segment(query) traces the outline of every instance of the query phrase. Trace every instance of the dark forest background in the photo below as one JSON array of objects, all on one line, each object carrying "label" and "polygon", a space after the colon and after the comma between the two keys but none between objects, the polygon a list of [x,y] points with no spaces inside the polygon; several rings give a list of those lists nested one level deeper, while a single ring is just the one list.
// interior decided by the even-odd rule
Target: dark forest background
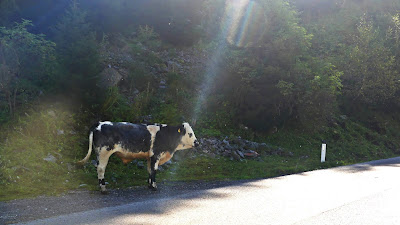
[{"label": "dark forest background", "polygon": [[[226,1],[155,0],[137,1],[121,0],[110,1],[106,0],[91,1],[49,0],[28,1],[20,0],[3,0],[0,5],[0,122],[10,121],[39,99],[54,96],[64,96],[77,105],[84,120],[88,123],[98,119],[123,120],[134,122],[161,122],[178,123],[184,120],[197,123],[200,128],[208,129],[211,134],[226,134],[240,127],[263,133],[274,132],[287,127],[305,130],[321,129],[343,114],[376,129],[384,129],[380,124],[399,120],[400,88],[400,1],[346,0],[272,0],[248,1],[253,12],[247,22],[247,32],[254,34],[241,37],[240,44],[238,34],[231,40],[223,38],[224,21],[227,5]],[[134,58],[122,65],[127,71],[118,82],[111,85],[101,85],[101,72],[106,68],[115,66],[107,53],[111,50],[127,52]],[[213,64],[215,76],[208,86],[204,86],[209,75],[210,60],[217,51],[222,52]],[[192,52],[175,61],[178,69],[173,69],[162,57],[170,58],[188,51]],[[209,91],[204,100],[198,104],[205,87]],[[201,61],[203,66],[196,67],[189,62]],[[167,67],[165,73],[161,71],[160,67]]]}]

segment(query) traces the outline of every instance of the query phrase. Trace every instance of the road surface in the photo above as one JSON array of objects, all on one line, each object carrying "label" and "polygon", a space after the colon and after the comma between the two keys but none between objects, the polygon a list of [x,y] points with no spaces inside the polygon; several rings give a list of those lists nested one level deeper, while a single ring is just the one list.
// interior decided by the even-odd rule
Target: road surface
[{"label": "road surface", "polygon": [[125,204],[69,214],[29,222],[25,224],[160,224],[282,224],[309,225],[338,224],[389,225],[400,224],[400,157],[390,159],[375,161],[367,163],[329,169],[314,171],[268,179],[248,181],[226,186],[222,185],[209,189],[186,191],[182,194],[151,197]]}]

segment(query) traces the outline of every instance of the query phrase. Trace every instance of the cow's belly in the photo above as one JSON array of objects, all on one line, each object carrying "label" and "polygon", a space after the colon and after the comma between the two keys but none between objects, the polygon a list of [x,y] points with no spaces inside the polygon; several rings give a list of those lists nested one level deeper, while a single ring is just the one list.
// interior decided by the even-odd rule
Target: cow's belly
[{"label": "cow's belly", "polygon": [[122,148],[122,146],[118,144],[117,143],[114,147],[113,151],[115,155],[121,159],[123,163],[127,164],[128,163],[135,159],[148,159],[149,157],[149,151],[138,151],[128,150],[124,148]]},{"label": "cow's belly", "polygon": [[121,151],[117,151],[116,150],[115,155],[121,159],[124,164],[126,164],[130,162],[135,159],[148,159],[149,157],[149,152],[135,152]]}]

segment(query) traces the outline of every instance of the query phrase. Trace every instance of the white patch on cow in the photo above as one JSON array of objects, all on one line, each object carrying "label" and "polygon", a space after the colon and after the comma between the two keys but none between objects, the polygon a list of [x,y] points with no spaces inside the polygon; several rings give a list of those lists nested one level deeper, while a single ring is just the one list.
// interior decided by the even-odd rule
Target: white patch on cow
[{"label": "white patch on cow", "polygon": [[103,121],[105,122],[99,122],[101,123],[97,126],[96,130],[101,131],[102,124],[103,125],[113,125],[112,122],[108,121]]},{"label": "white patch on cow", "polygon": [[109,157],[116,151],[108,151],[106,147],[101,147],[103,148],[97,148],[96,151],[98,151],[98,160],[99,162],[97,168],[98,178],[99,180],[104,179],[104,175],[106,167],[108,163]]},{"label": "white patch on cow", "polygon": [[166,124],[161,124],[162,127],[166,127],[168,125]]},{"label": "white patch on cow", "polygon": [[156,182],[153,182],[152,185],[153,188],[157,188]]},{"label": "white patch on cow", "polygon": [[162,160],[166,157],[166,152],[162,152],[159,157],[160,162]]},{"label": "white patch on cow", "polygon": [[112,150],[113,153],[118,152],[123,152],[127,151],[123,148],[122,147],[121,143],[116,143],[118,144],[114,144],[114,148]]},{"label": "white patch on cow", "polygon": [[156,125],[149,125],[148,124],[147,129],[150,132],[151,136],[151,143],[149,153],[149,157],[152,157],[154,155],[153,148],[154,143],[157,132],[160,130],[160,127]]},{"label": "white patch on cow", "polygon": [[192,128],[191,127],[188,123],[183,123],[184,128],[186,132],[185,134],[182,138],[180,143],[176,149],[177,150],[182,150],[191,148],[195,146],[195,141],[197,140]]}]

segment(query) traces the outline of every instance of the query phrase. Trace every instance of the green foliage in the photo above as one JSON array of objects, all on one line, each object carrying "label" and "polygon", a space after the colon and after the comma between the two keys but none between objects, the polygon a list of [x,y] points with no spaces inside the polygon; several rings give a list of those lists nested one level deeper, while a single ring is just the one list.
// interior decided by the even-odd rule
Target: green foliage
[{"label": "green foliage", "polygon": [[47,90],[51,89],[51,85],[56,78],[56,72],[57,64],[55,61],[55,43],[46,40],[44,35],[37,35],[29,32],[26,28],[33,25],[30,20],[24,20],[20,23],[17,23],[11,28],[0,27],[0,91],[3,96],[0,97],[8,102],[8,110],[11,115],[15,112],[16,108],[22,101],[26,101],[30,98],[34,98],[39,94],[39,90]]},{"label": "green foliage", "polygon": [[176,125],[181,124],[182,122],[182,120],[178,111],[178,108],[176,104],[170,103],[172,104],[163,104],[158,107],[154,108],[156,109],[154,113],[153,113],[155,122],[156,121],[158,121],[161,123]]},{"label": "green foliage", "polygon": [[371,21],[368,21],[364,15],[357,27],[358,33],[354,38],[354,47],[349,51],[347,56],[348,62],[344,68],[345,72],[343,77],[345,84],[344,94],[354,100],[359,100],[373,106],[384,104],[393,97],[400,87],[398,81],[400,77],[399,73],[395,68],[395,57],[384,45],[384,40],[379,35],[378,30],[375,29]]},{"label": "green foliage", "polygon": [[133,91],[133,88],[135,88],[142,92],[143,91],[150,91],[150,88],[152,88],[156,85],[156,81],[154,77],[151,73],[148,72],[144,66],[139,64],[136,64],[131,66],[130,72],[128,76],[127,83],[128,81],[130,91]]},{"label": "green foliage", "polygon": [[213,40],[217,37],[222,25],[218,22],[221,22],[220,19],[220,15],[224,15],[224,9],[226,1],[222,0],[204,0],[201,9],[200,8],[201,22],[200,27],[203,32],[203,36],[209,40]]},{"label": "green foliage", "polygon": [[[216,85],[217,92],[221,92],[231,105],[237,109],[235,117],[242,123],[254,129],[266,131],[275,126],[283,126],[284,123],[292,118],[298,118],[302,117],[304,121],[316,119],[316,113],[321,120],[325,120],[332,111],[327,107],[323,113],[324,106],[335,105],[336,97],[341,87],[341,72],[336,70],[332,64],[326,61],[311,57],[310,52],[312,34],[308,34],[306,30],[300,23],[296,10],[284,1],[266,1],[259,4],[265,17],[263,22],[258,20],[258,28],[263,29],[261,37],[250,42],[241,48],[231,46],[223,64],[223,69]],[[317,112],[312,115],[308,112]]]},{"label": "green foliage", "polygon": [[[7,128],[3,126],[2,136],[6,138],[0,142],[0,171],[1,177],[0,186],[2,190],[0,194],[0,200],[20,198],[45,194],[54,194],[62,192],[72,188],[77,188],[81,182],[73,165],[77,155],[80,155],[82,135],[76,133],[74,115],[64,106],[60,104],[54,105],[50,109],[46,103],[42,105],[38,104],[35,108],[27,111],[24,115],[14,119],[14,125]],[[46,157],[52,161],[45,161]]]},{"label": "green foliage", "polygon": [[296,106],[296,113],[302,126],[313,129],[327,123],[337,112],[337,101],[336,97],[341,93],[340,91],[343,86],[341,82],[341,77],[344,73],[337,70],[334,65],[322,61],[314,58],[310,61],[310,65],[307,65],[309,71],[305,75],[307,76],[307,80],[302,80],[305,84],[300,90],[300,92],[294,98],[298,99]]},{"label": "green foliage", "polygon": [[71,5],[64,15],[54,28],[54,39],[57,44],[57,48],[56,48],[60,62],[66,72],[60,80],[60,86],[63,86],[69,89],[73,89],[76,94],[85,95],[85,93],[96,91],[96,76],[99,71],[99,46],[96,40],[96,34],[91,28],[90,24],[87,20],[86,12],[79,8],[76,1],[72,1]]},{"label": "green foliage", "polygon": [[159,39],[159,35],[156,32],[155,33],[153,28],[147,25],[143,26],[139,26],[137,38],[137,42],[138,41],[144,44],[150,48],[151,49],[155,49],[159,48],[161,43]]},{"label": "green foliage", "polygon": [[132,110],[125,97],[119,93],[119,91],[118,87],[112,87],[107,90],[107,91],[101,105],[100,114],[101,114],[103,119],[105,120],[116,121],[131,121],[132,118],[131,113]]}]

